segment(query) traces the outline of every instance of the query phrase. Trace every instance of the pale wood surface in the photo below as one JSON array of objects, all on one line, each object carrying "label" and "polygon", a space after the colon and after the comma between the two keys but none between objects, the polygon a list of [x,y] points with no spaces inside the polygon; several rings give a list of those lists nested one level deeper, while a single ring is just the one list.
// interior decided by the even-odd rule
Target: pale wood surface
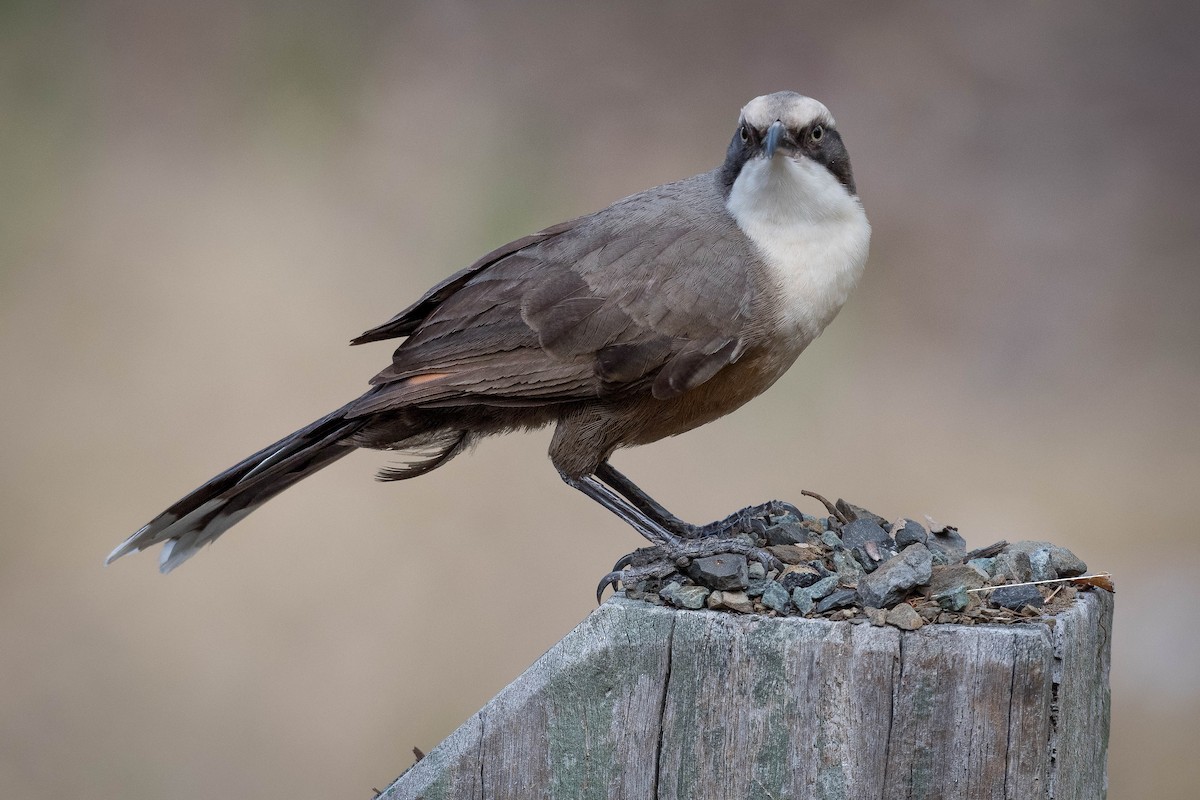
[{"label": "pale wood surface", "polygon": [[813,798],[836,800],[911,798],[1025,800],[1091,800],[1105,796],[1109,709],[1108,677],[1112,595],[1088,591],[1052,626],[928,626],[913,632],[839,622],[676,610],[615,598],[601,607],[383,793],[387,799],[646,798],[703,800]]}]

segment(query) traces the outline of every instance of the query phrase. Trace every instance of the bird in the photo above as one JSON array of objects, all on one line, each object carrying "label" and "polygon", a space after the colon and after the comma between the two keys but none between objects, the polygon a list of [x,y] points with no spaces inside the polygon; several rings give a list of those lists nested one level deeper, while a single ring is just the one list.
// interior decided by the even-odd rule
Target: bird
[{"label": "bird", "polygon": [[687,559],[735,551],[777,566],[773,556],[734,534],[752,514],[791,505],[774,500],[705,525],[686,524],[609,463],[613,452],[687,432],[737,409],[775,383],[836,316],[865,269],[871,232],[839,128],[824,103],[784,90],[754,98],[742,108],[722,164],[711,171],[631,195],[605,208],[504,244],[438,283],[403,311],[350,341],[354,345],[402,338],[389,365],[370,380],[370,388],[356,399],[239,462],[174,503],[114,549],[105,563],[161,543],[160,571],[170,572],[275,495],[359,448],[399,452],[401,461],[378,472],[380,481],[410,480],[439,468],[486,436],[554,425],[548,456],[562,480],[616,515],[649,541],[648,555],[635,564],[635,553],[622,558],[601,582],[597,595],[635,570],[662,574]]}]

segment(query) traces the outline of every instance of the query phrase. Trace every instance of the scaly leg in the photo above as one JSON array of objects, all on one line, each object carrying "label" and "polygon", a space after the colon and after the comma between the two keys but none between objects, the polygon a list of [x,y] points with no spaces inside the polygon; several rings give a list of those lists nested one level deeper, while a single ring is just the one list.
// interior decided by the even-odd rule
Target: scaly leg
[{"label": "scaly leg", "polygon": [[[588,496],[621,518],[652,544],[651,554],[631,554],[618,561],[615,569],[602,579],[597,590],[598,601],[604,589],[619,582],[629,582],[648,577],[664,577],[684,566],[692,559],[732,552],[758,560],[768,569],[782,569],[782,564],[766,550],[727,535],[740,527],[754,509],[747,509],[720,522],[705,526],[692,526],[684,523],[647,495],[634,484],[606,463],[602,465],[595,475],[573,476],[560,472],[564,482]],[[755,509],[776,509],[775,505],[765,504]],[[621,570],[637,561],[637,565],[628,570]]]}]

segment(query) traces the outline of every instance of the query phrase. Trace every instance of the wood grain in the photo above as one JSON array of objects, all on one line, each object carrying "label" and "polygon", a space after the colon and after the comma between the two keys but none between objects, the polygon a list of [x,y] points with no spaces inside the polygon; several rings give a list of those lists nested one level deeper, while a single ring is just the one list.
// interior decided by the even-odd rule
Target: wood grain
[{"label": "wood grain", "polygon": [[383,793],[388,800],[454,798],[647,798],[703,800],[813,798],[836,800],[910,798],[949,800],[1091,800],[1105,796],[1109,708],[1108,680],[1112,595],[1088,591],[1051,625],[973,626],[930,625],[914,632],[837,622],[675,610],[614,598],[594,613]]}]

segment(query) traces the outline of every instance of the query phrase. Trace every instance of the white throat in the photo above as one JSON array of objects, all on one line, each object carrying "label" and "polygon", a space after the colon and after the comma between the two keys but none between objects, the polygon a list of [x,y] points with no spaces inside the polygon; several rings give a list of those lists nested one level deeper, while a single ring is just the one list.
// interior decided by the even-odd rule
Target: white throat
[{"label": "white throat", "polygon": [[758,249],[782,301],[777,323],[799,336],[801,349],[816,338],[842,307],[863,270],[869,249],[870,227],[861,203],[824,167],[808,158],[777,155],[774,159],[756,158],[745,163],[732,187],[725,205],[737,224]]}]

